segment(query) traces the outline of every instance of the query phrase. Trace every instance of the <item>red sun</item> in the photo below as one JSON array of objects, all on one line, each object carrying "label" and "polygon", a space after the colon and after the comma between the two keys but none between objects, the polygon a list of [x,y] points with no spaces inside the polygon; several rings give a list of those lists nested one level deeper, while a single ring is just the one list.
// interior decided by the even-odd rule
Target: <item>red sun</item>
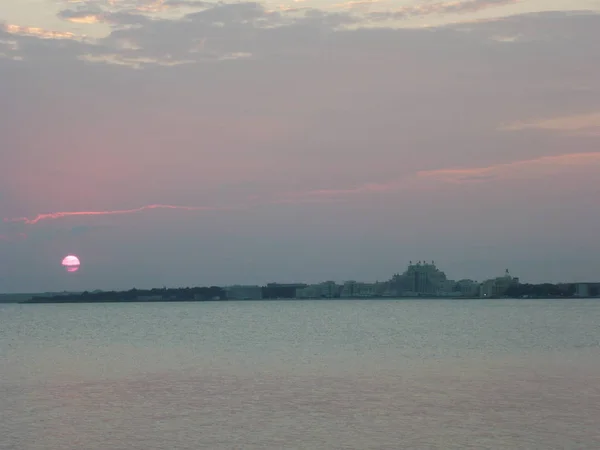
[{"label": "red sun", "polygon": [[67,272],[75,272],[79,270],[80,266],[80,261],[78,257],[74,255],[69,255],[65,257],[64,257],[62,261],[62,266],[66,268]]}]

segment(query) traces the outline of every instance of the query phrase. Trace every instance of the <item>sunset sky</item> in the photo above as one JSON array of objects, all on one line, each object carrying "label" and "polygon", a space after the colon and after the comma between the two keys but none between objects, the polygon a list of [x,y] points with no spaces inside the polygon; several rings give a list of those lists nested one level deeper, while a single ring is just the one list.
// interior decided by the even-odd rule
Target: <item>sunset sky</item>
[{"label": "sunset sky", "polygon": [[[383,280],[404,269],[409,260],[434,260],[450,277],[482,280],[503,274],[506,268],[524,281],[600,281],[600,0],[391,0],[371,1],[279,0],[254,3],[181,0],[1,0],[0,5],[0,293],[263,283],[270,281]],[[68,274],[60,264],[68,253],[80,256],[81,270]]]}]

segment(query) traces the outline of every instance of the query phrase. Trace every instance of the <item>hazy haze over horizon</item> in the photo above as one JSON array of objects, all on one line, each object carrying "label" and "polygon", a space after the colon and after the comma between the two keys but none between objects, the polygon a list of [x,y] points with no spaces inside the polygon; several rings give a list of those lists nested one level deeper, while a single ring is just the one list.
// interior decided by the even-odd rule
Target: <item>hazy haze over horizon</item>
[{"label": "hazy haze over horizon", "polygon": [[[181,0],[4,0],[0,5],[0,292],[22,292],[260,283],[271,281],[383,280],[404,269],[409,260],[434,260],[449,277],[481,280],[503,274],[505,267],[526,282],[600,280],[600,46],[600,0],[403,0],[344,2],[285,0],[252,3]],[[68,252],[78,254],[83,266],[77,274],[67,274],[59,263]]]}]

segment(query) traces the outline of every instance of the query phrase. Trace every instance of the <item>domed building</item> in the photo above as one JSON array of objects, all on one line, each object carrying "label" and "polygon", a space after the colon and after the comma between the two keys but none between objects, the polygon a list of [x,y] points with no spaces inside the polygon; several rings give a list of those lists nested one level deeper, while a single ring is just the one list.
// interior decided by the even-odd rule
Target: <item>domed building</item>
[{"label": "domed building", "polygon": [[490,298],[500,297],[504,295],[509,288],[519,284],[519,278],[511,276],[507,268],[503,277],[498,277],[494,279],[488,280],[482,283],[481,287],[480,296]]},{"label": "domed building", "polygon": [[406,271],[401,275],[395,274],[391,282],[398,295],[409,296],[421,296],[430,295],[434,296],[443,291],[447,278],[445,273],[437,268],[434,261],[428,263],[419,261],[415,265],[411,261]]}]

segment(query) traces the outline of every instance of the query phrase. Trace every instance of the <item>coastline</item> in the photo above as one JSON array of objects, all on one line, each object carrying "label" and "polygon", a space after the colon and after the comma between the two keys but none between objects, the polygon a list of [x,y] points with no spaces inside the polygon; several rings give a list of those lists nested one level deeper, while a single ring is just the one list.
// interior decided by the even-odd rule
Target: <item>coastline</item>
[{"label": "coastline", "polygon": [[404,296],[402,297],[358,297],[336,298],[279,298],[247,299],[195,299],[191,298],[171,299],[89,299],[73,298],[69,299],[63,298],[47,298],[35,297],[30,299],[12,303],[15,304],[66,304],[121,303],[193,303],[216,302],[273,302],[290,301],[303,302],[326,301],[379,301],[383,300],[392,301],[412,301],[416,300],[423,301],[463,301],[467,300],[472,301],[507,300],[565,300],[596,299],[600,300],[600,297],[529,297],[525,298],[521,297],[466,297]]}]

